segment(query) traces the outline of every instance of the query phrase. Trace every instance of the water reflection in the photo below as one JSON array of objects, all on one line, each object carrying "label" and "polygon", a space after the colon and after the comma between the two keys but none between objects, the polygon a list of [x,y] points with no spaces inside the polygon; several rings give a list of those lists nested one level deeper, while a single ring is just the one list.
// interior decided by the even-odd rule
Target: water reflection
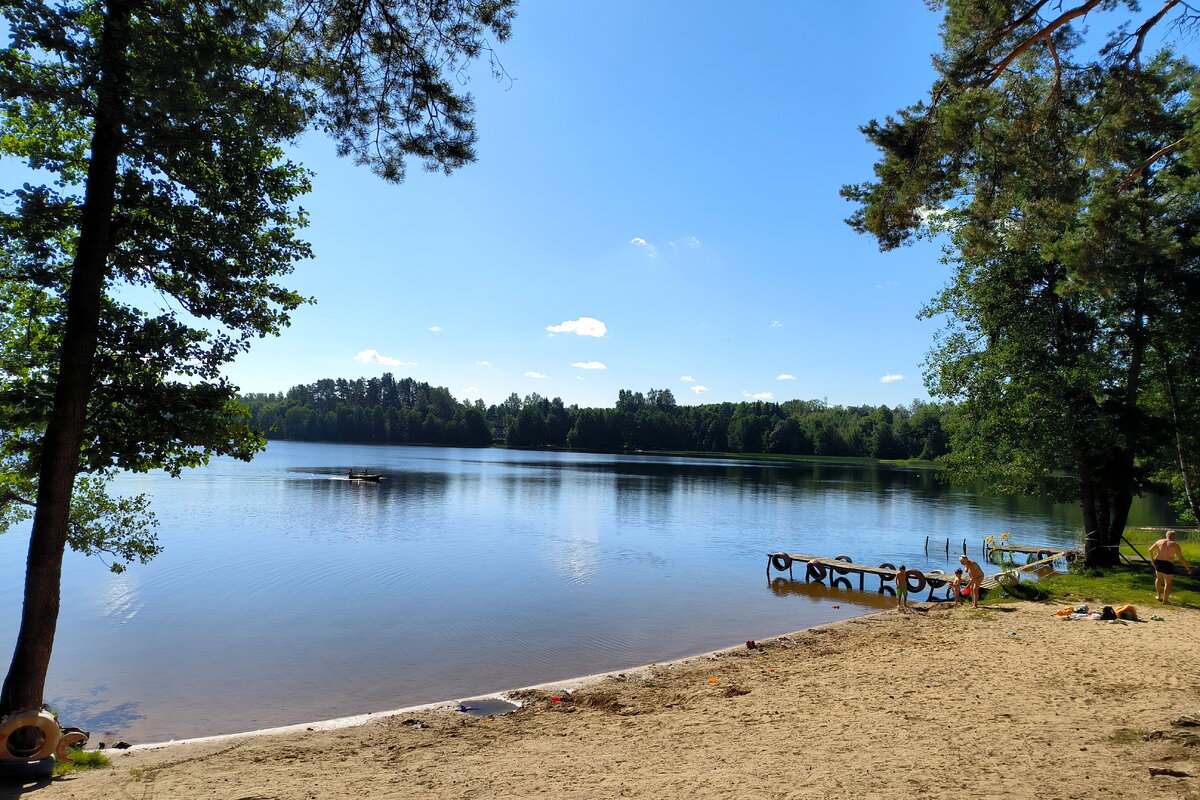
[{"label": "water reflection", "polygon": [[[165,552],[151,563],[114,577],[96,560],[70,555],[64,568],[64,610],[47,690],[51,701],[130,741],[153,741],[301,722],[483,693],[691,655],[895,605],[892,597],[804,582],[760,582],[766,552],[851,553],[859,563],[893,562],[953,570],[963,539],[976,549],[985,535],[1011,530],[1019,543],[1055,545],[1075,541],[1078,511],[1022,498],[998,498],[938,484],[930,471],[841,464],[752,462],[661,457],[274,442],[249,465],[221,458],[177,481],[157,474],[120,477],[121,492],[151,494]],[[0,649],[12,652],[25,541],[18,530],[0,538]],[[382,474],[379,484],[346,480],[350,466]]]},{"label": "water reflection", "polygon": [[876,610],[896,608],[896,599],[878,591],[862,591],[846,586],[833,587],[820,582],[789,579],[782,576],[768,579],[768,587],[772,594],[780,598],[795,597],[802,597],[812,601],[839,604],[843,602],[856,604]]}]

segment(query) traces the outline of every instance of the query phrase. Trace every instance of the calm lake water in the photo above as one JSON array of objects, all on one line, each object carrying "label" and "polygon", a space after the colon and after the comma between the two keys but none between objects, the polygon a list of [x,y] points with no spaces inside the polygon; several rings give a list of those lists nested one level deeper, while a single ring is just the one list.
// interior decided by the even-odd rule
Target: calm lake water
[{"label": "calm lake water", "polygon": [[[165,553],[115,576],[99,560],[68,554],[63,585],[63,612],[46,696],[67,723],[93,730],[93,740],[147,742],[239,731],[391,709],[672,659],[894,606],[881,595],[767,579],[765,553],[783,550],[947,569],[965,541],[975,558],[985,535],[1011,530],[1016,542],[1069,545],[1080,525],[1075,509],[941,486],[929,471],[810,463],[789,465],[675,458],[275,442],[249,465],[224,458],[175,480],[163,475],[124,476],[119,490],[152,495]],[[0,652],[10,653],[19,618],[27,529],[0,536]],[[1160,524],[1166,514],[1162,506],[1140,501],[1133,524]],[[350,466],[384,473],[379,485],[345,480]]]}]

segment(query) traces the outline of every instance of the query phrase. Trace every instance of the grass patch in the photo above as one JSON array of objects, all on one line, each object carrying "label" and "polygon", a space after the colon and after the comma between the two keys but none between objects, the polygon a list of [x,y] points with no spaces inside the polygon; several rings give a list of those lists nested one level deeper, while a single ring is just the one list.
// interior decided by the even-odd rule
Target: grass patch
[{"label": "grass patch", "polygon": [[[1136,547],[1136,550],[1123,540],[1121,546],[1121,554],[1135,561],[1139,559],[1139,555],[1148,557],[1147,548],[1156,541],[1164,537],[1165,529],[1159,528],[1148,529],[1135,528],[1125,531],[1125,538]],[[1200,530],[1177,529],[1177,539],[1184,557],[1193,566],[1200,565]]]},{"label": "grass patch", "polygon": [[1016,582],[1008,584],[1001,583],[993,590],[988,593],[990,601],[1002,601],[1006,599],[1012,599],[1032,601],[1042,601],[1051,598],[1051,591],[1041,582]]},{"label": "grass patch", "polygon": [[[1048,593],[1049,598],[1069,601],[1082,600],[1093,604],[1112,605],[1132,604],[1139,607],[1143,617],[1148,617],[1159,605],[1154,594],[1155,575],[1147,568],[1135,568],[1123,565],[1115,567],[1074,573],[1059,574],[1043,579],[1039,583]],[[1200,609],[1200,581],[1193,577],[1175,576],[1171,597],[1171,605]]]},{"label": "grass patch", "polygon": [[1108,738],[1111,743],[1120,745],[1124,745],[1143,742],[1148,732],[1143,730],[1125,729],[1118,729],[1111,734]]},{"label": "grass patch", "polygon": [[86,751],[79,749],[69,749],[68,754],[68,760],[64,762],[59,762],[55,765],[54,772],[55,776],[68,774],[85,770],[112,767],[112,760],[101,751],[97,750]]}]

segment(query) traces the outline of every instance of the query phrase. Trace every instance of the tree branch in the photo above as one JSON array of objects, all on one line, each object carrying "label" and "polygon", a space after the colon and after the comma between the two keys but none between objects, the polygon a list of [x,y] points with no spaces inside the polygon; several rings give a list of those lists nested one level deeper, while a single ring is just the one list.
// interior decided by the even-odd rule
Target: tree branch
[{"label": "tree branch", "polygon": [[994,83],[1013,61],[1031,47],[1039,40],[1048,37],[1058,29],[1072,20],[1088,13],[1103,0],[1087,0],[1083,4],[1063,13],[1058,17],[1041,28],[1016,47],[994,67],[984,80],[983,86],[989,86]]},{"label": "tree branch", "polygon": [[1118,194],[1125,191],[1134,180],[1148,167],[1156,161],[1180,148],[1185,142],[1185,138],[1181,138],[1158,150],[1127,175],[1117,189]]}]

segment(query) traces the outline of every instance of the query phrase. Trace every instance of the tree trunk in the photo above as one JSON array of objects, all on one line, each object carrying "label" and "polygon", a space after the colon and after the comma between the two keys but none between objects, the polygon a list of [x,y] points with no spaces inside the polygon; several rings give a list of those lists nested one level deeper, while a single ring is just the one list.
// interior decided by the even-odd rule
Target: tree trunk
[{"label": "tree trunk", "polygon": [[108,256],[113,243],[113,224],[126,78],[125,55],[129,39],[131,0],[107,0],[103,27],[98,45],[99,78],[88,172],[78,240],[68,291],[66,316],[53,405],[43,441],[36,507],[30,538],[22,618],[11,665],[0,693],[0,716],[41,706],[60,605],[61,566],[66,546],[71,496],[78,469],[88,402],[92,392],[92,368],[95,355]]}]

